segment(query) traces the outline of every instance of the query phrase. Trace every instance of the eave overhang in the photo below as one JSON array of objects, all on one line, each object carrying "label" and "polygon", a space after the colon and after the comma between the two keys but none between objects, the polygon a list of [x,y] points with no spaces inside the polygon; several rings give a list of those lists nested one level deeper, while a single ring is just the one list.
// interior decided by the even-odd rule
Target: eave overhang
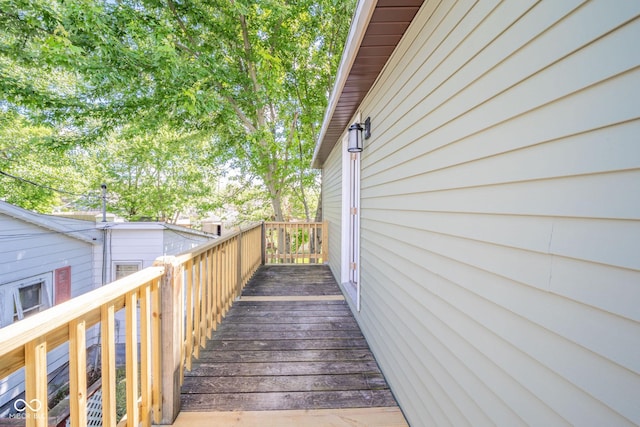
[{"label": "eave overhang", "polygon": [[350,123],[360,104],[373,85],[420,8],[424,0],[359,0],[334,86],[324,118],[319,138],[316,145],[312,162],[313,168],[321,168],[329,154]]}]

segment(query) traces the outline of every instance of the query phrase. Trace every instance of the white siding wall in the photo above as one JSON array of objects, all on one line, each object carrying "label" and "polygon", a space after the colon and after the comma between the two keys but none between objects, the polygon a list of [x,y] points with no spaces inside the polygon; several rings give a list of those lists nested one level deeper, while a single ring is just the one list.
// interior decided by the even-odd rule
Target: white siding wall
[{"label": "white siding wall", "polygon": [[[125,223],[121,224],[114,224],[107,232],[107,284],[115,280],[114,263],[141,262],[141,269],[152,266],[157,258],[166,255],[175,255],[204,243],[209,239],[200,235],[165,229],[161,224],[146,224]],[[125,313],[122,309],[116,315],[116,343],[121,344],[125,343]],[[96,275],[101,282],[102,261],[96,269]],[[98,248],[98,259],[102,259],[102,248]],[[138,315],[138,324],[140,319]]]},{"label": "white siding wall", "polygon": [[61,233],[56,233],[29,223],[0,214],[0,228],[2,236],[18,236],[14,238],[8,238],[2,237],[0,241],[0,285],[43,273],[52,272],[56,269],[71,265],[71,274],[72,296],[77,296],[93,289],[92,270],[92,257],[93,245],[65,235]]},{"label": "white siding wall", "polygon": [[341,269],[342,245],[341,241],[342,229],[342,177],[343,173],[342,162],[342,144],[338,142],[326,162],[322,177],[322,205],[323,220],[328,221],[329,233],[329,265],[335,277],[340,281],[341,275]]},{"label": "white siding wall", "polygon": [[157,257],[162,256],[163,242],[163,237],[162,230],[157,229],[143,230],[136,230],[124,228],[115,228],[111,231],[110,246],[111,262],[126,261],[142,261],[142,269],[151,266]]},{"label": "white siding wall", "polygon": [[[53,284],[53,271],[62,267],[71,266],[71,283],[72,297],[80,295],[93,289],[93,245],[37,226],[5,215],[0,214],[0,228],[2,237],[0,241],[0,298],[6,298],[2,291],[2,285],[45,273],[51,274]],[[21,371],[13,375],[0,380],[0,406],[13,398],[24,390],[24,375]],[[67,361],[67,349],[63,346],[48,353],[49,371],[54,370]],[[11,238],[5,236],[17,236]]]},{"label": "white siding wall", "polygon": [[[362,117],[372,117],[372,135],[362,155],[361,219],[362,307],[358,320],[411,425],[640,425],[640,181],[640,2],[634,1],[427,1],[361,108]],[[324,173],[325,213],[336,237],[338,216],[339,160],[329,158]]]},{"label": "white siding wall", "polygon": [[171,229],[165,229],[163,232],[163,241],[164,253],[160,255],[176,255],[194,248],[207,242],[212,239],[207,237],[189,233],[182,232]]}]

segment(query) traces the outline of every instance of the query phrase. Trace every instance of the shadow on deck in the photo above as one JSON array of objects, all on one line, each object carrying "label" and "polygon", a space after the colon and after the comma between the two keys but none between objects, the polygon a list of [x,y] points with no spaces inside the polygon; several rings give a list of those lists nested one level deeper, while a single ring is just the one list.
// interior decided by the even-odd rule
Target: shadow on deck
[{"label": "shadow on deck", "polygon": [[186,372],[181,397],[181,412],[174,426],[214,425],[335,425],[400,426],[406,423],[388,386],[373,357],[363,336],[328,267],[323,265],[291,266],[262,266],[246,287],[240,300],[236,301],[190,371]]}]

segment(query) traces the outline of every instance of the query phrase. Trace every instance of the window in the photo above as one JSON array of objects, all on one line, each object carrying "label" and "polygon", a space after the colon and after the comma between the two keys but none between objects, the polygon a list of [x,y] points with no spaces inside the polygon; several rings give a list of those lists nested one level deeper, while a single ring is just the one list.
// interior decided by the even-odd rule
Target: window
[{"label": "window", "polygon": [[42,309],[46,308],[46,302],[43,296],[43,282],[38,283],[18,288],[17,293],[14,293],[14,321],[22,319],[38,312]]},{"label": "window", "polygon": [[0,286],[0,309],[0,326],[6,326],[16,321],[21,320],[46,309],[51,306],[51,290],[52,282],[51,273],[45,274],[24,279]]},{"label": "window", "polygon": [[137,261],[123,262],[117,261],[119,262],[114,262],[113,275],[113,280],[115,281],[141,270],[142,266],[142,261]]}]

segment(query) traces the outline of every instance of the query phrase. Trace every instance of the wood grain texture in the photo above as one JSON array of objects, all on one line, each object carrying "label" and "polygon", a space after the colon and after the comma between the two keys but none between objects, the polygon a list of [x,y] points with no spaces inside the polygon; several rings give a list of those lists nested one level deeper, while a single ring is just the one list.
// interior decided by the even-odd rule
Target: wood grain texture
[{"label": "wood grain texture", "polygon": [[244,301],[330,301],[334,300],[339,301],[344,300],[344,296],[340,295],[324,295],[316,296],[312,295],[288,296],[280,296],[276,295],[274,296],[243,296],[242,299]]},{"label": "wood grain texture", "polygon": [[[245,289],[244,293],[259,296],[264,294],[281,296],[273,300],[239,299],[231,308],[194,365],[191,371],[186,372],[181,397],[182,411],[261,411],[385,407],[397,407],[395,400],[346,302],[342,299],[295,298],[299,296],[312,297],[313,288],[324,292],[340,292],[326,265],[307,266],[273,266],[261,267]],[[293,294],[293,300],[287,300],[286,292]]]},{"label": "wood grain texture", "polygon": [[227,412],[184,412],[179,415],[173,427],[182,427],[217,426],[222,427],[297,427],[301,426],[310,427],[398,427],[407,426],[406,420],[398,407],[378,407],[376,408],[361,408],[318,410],[241,411]]}]

